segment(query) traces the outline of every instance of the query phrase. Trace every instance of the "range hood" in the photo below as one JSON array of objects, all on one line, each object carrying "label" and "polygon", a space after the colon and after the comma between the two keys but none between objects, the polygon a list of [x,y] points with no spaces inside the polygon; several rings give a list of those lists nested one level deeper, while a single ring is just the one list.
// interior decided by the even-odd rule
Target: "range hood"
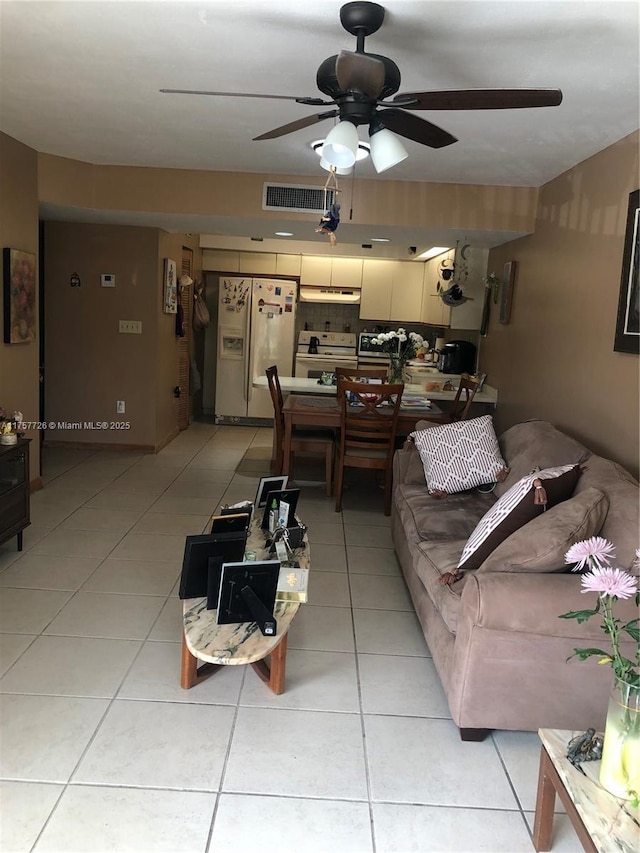
[{"label": "range hood", "polygon": [[300,289],[299,298],[301,302],[352,304],[356,304],[360,303],[360,289],[350,287],[348,288],[321,286],[301,285]]}]

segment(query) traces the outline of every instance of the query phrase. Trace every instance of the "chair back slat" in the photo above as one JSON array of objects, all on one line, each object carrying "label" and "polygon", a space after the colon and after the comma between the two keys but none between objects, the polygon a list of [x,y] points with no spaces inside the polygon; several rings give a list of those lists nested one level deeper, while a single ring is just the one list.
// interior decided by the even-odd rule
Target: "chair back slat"
[{"label": "chair back slat", "polygon": [[462,374],[457,392],[451,408],[449,412],[449,421],[461,421],[467,419],[470,411],[471,406],[479,385],[479,383],[475,381],[467,374]]}]

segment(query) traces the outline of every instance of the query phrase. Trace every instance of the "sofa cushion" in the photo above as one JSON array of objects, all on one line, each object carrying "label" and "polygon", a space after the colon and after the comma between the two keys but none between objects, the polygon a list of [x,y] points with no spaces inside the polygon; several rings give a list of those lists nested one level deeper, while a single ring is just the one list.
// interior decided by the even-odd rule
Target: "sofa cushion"
[{"label": "sofa cushion", "polygon": [[591,455],[591,451],[577,441],[561,432],[548,422],[539,420],[533,420],[517,424],[505,431],[499,438],[499,445],[503,456],[509,469],[509,475],[502,481],[497,483],[494,492],[497,499],[504,494],[523,477],[536,468],[544,469],[563,465],[583,463]]},{"label": "sofa cushion", "polygon": [[481,565],[477,572],[564,572],[568,569],[563,557],[573,543],[598,535],[607,515],[609,504],[607,496],[598,489],[590,487],[549,509],[513,533],[493,551]]},{"label": "sofa cushion", "polygon": [[[477,569],[495,549],[501,543],[517,530],[547,509],[568,498],[572,495],[580,475],[579,466],[562,466],[532,473],[524,477],[496,502],[481,520],[465,545],[458,568],[466,569]],[[537,479],[543,483],[547,498],[546,504],[535,503],[537,489],[534,483]]]},{"label": "sofa cushion", "polygon": [[482,494],[474,490],[449,496],[440,500],[430,496],[424,486],[398,484],[394,491],[394,512],[399,513],[407,540],[413,544],[422,540],[435,542],[459,539],[466,541],[473,531],[482,517],[496,501],[491,494]]},{"label": "sofa cushion", "polygon": [[507,468],[500,452],[490,414],[474,419],[447,424],[411,433],[421,458],[428,490],[432,494],[443,493],[452,494],[496,481],[500,471]]},{"label": "sofa cushion", "polygon": [[439,583],[441,576],[448,572],[454,572],[465,542],[464,538],[440,543],[429,543],[425,542],[418,544],[416,557],[414,563],[416,573],[423,584],[430,598],[449,630],[455,634],[457,629],[461,595],[467,579],[466,575],[451,585]]}]

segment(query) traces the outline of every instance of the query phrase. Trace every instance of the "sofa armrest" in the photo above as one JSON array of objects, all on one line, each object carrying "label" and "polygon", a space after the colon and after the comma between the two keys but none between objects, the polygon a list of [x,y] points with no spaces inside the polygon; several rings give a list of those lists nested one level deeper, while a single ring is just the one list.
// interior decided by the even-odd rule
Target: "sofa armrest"
[{"label": "sofa armrest", "polygon": [[[469,572],[461,598],[459,622],[491,630],[512,632],[596,641],[599,647],[608,648],[609,640],[603,635],[601,617],[595,616],[580,625],[576,619],[561,619],[560,615],[567,612],[593,608],[596,601],[595,594],[583,595],[579,575],[569,574],[495,573],[481,573]],[[635,618],[637,614],[634,599],[619,600],[616,605],[616,616],[625,621]]]}]

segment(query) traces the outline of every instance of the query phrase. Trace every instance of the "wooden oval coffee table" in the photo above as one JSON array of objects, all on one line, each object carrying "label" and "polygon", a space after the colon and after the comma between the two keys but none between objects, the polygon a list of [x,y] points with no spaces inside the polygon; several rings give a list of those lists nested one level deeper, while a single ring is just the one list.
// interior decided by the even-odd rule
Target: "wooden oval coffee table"
[{"label": "wooden oval coffee table", "polygon": [[[264,636],[255,622],[217,625],[217,610],[206,610],[207,597],[183,600],[183,629],[181,675],[181,687],[189,689],[216,672],[223,666],[250,664],[259,676],[276,695],[284,692],[287,640],[287,632],[300,606],[298,602],[277,601],[274,610],[274,615],[277,621],[277,636]],[[266,559],[265,531],[261,531],[259,519],[252,522],[246,548],[255,551],[258,560]],[[309,543],[305,532],[303,549],[296,552],[296,557],[302,569],[310,566]]]}]

